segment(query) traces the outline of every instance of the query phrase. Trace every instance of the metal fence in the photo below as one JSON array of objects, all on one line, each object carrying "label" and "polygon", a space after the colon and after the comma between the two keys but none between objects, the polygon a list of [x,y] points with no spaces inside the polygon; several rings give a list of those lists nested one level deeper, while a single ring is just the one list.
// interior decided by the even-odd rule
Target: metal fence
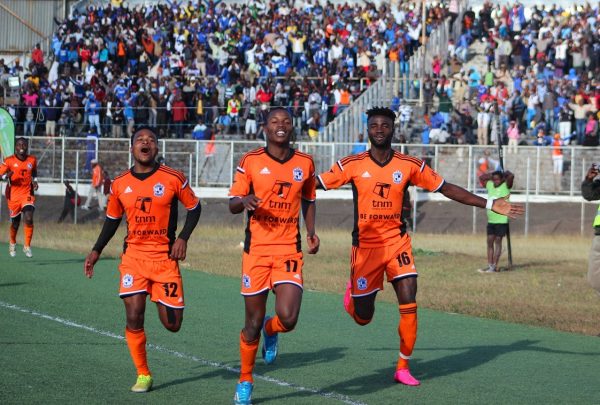
[{"label": "metal fence", "polygon": [[[112,178],[132,165],[128,139],[104,138],[58,138],[32,137],[30,141],[30,152],[38,158],[38,176],[41,181],[52,183],[78,178],[89,182],[90,161],[96,157]],[[516,153],[509,153],[505,146],[505,167],[515,174],[513,193],[540,195],[553,194],[567,196],[580,195],[580,184],[590,164],[597,161],[600,148],[568,146],[563,148],[564,158],[563,174],[553,174],[552,147],[519,146]],[[243,154],[265,144],[257,141],[201,141],[160,139],[159,153],[168,165],[183,172],[195,187],[205,186],[228,187],[232,184],[236,166]],[[428,164],[448,181],[473,191],[481,189],[477,179],[479,162],[487,149],[493,157],[497,148],[490,146],[462,145],[435,145],[401,144],[393,146],[403,153],[418,157]],[[300,142],[295,145],[297,149],[313,156],[318,174],[327,171],[338,159],[351,154],[355,143]],[[76,166],[76,156],[79,152],[81,163]]]}]

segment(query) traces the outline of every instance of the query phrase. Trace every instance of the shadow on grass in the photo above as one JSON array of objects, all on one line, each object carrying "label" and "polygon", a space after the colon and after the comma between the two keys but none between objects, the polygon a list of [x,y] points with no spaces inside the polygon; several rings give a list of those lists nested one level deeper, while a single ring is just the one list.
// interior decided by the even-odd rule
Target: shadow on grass
[{"label": "shadow on grass", "polygon": [[[274,366],[265,366],[258,352],[255,370],[255,380],[260,384],[268,383],[259,377],[270,370],[293,369],[305,366],[312,366],[321,363],[327,363],[341,359],[347,349],[346,347],[332,347],[317,351],[301,353],[289,353],[279,355]],[[158,390],[164,388],[205,379],[222,378],[220,379],[231,381],[231,396],[233,397],[235,386],[238,380],[238,376],[239,364],[231,365],[231,369],[218,368],[196,375],[171,381],[166,383],[154,386],[152,390]],[[288,394],[293,397],[314,396],[315,392],[297,390],[301,384],[295,384],[284,378],[286,385],[292,389],[295,389],[298,391]],[[260,403],[260,399],[255,400],[253,397],[253,403]],[[203,368],[206,366],[198,366],[198,368]]]},{"label": "shadow on grass", "polygon": [[25,285],[29,283],[21,282],[12,282],[10,283],[0,283],[0,288],[3,287],[11,287]]},{"label": "shadow on grass", "polygon": [[266,372],[274,368],[281,369],[293,369],[308,366],[313,366],[322,363],[329,363],[340,359],[344,357],[345,353],[348,349],[347,347],[330,347],[314,351],[293,353],[280,353],[278,356],[276,361],[273,366],[269,366],[265,365],[261,357],[260,348],[257,357],[257,366],[255,370],[259,373]]},{"label": "shadow on grass", "polygon": [[153,386],[151,390],[155,391],[174,386],[184,384],[190,383],[201,380],[206,379],[211,379],[216,377],[220,377],[224,380],[232,380],[231,398],[233,398],[234,391],[237,380],[237,375],[230,371],[225,369],[216,369],[203,373],[194,375],[189,377],[176,379],[165,383]]},{"label": "shadow on grass", "polygon": [[[533,340],[520,340],[509,344],[503,345],[470,346],[466,347],[442,348],[432,349],[424,348],[419,349],[424,351],[439,350],[447,350],[460,351],[459,353],[428,361],[420,361],[417,357],[411,361],[411,371],[416,378],[424,380],[430,380],[466,371],[475,368],[492,361],[505,354],[523,351],[530,352],[593,356],[600,356],[600,353],[592,352],[580,352],[549,349],[535,346],[541,341]],[[318,389],[320,395],[325,396],[329,393],[334,393],[340,396],[360,396],[385,390],[396,384],[392,378],[396,369],[392,366],[378,369],[354,378],[338,382]],[[308,392],[293,392],[270,399],[300,398],[316,394]]]},{"label": "shadow on grass", "polygon": [[486,345],[436,349],[426,348],[419,348],[424,351],[447,350],[461,351],[459,353],[428,361],[413,360],[413,373],[417,378],[432,379],[466,371],[473,368],[478,367],[495,359],[505,354],[522,351],[529,352],[560,354],[595,356],[599,356],[600,353],[592,352],[578,352],[561,350],[557,350],[534,346],[541,341],[525,339],[504,345]]}]

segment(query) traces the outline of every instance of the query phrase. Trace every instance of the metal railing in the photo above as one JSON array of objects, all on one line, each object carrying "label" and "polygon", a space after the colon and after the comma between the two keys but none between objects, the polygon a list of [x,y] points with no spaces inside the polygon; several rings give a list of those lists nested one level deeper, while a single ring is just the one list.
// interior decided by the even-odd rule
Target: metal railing
[{"label": "metal railing", "polygon": [[[32,137],[30,141],[30,153],[38,157],[38,178],[44,182],[61,182],[66,179],[73,180],[77,177],[85,182],[90,180],[90,161],[96,157],[112,178],[130,167],[132,163],[129,151],[129,140],[117,138],[58,138]],[[580,184],[590,164],[596,161],[600,148],[569,146],[563,147],[564,169],[561,175],[553,175],[552,147],[517,146],[517,153],[509,153],[508,148],[504,146],[505,166],[515,174],[513,192],[518,194],[580,196]],[[257,141],[221,141],[159,140],[159,155],[163,157],[167,165],[183,172],[194,187],[206,186],[229,187],[232,183],[236,167],[243,154],[265,144]],[[399,144],[393,146],[400,152],[421,158],[448,181],[472,191],[483,190],[477,181],[479,160],[487,149],[493,157],[496,153],[496,148],[492,146],[462,145],[433,145]],[[318,174],[327,171],[339,159],[352,153],[355,143],[298,142],[295,146],[298,150],[312,154]],[[79,153],[83,162],[77,166],[75,157]]]},{"label": "metal railing", "polygon": [[[374,105],[389,106],[393,98],[402,94],[406,102],[423,104],[421,84],[423,75],[432,73],[432,62],[436,56],[445,61],[448,51],[448,41],[450,37],[450,20],[446,19],[432,31],[425,43],[417,49],[407,62],[393,62],[386,60],[382,77],[376,81],[355,100],[329,123],[324,130],[324,141],[345,142],[353,142],[360,133],[366,133],[366,124],[365,111]],[[460,24],[460,15],[454,25]]]}]

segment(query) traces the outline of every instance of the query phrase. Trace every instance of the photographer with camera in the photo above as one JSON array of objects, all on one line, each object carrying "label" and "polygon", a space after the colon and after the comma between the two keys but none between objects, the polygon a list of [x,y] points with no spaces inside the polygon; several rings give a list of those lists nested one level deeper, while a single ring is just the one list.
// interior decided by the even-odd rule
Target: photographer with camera
[{"label": "photographer with camera", "polygon": [[[593,288],[600,293],[600,205],[593,222],[594,232],[594,236],[589,258],[588,271],[588,281]],[[597,178],[600,168],[600,164],[594,163],[589,169],[581,185],[581,190],[583,198],[589,201],[600,200],[600,179]]]}]

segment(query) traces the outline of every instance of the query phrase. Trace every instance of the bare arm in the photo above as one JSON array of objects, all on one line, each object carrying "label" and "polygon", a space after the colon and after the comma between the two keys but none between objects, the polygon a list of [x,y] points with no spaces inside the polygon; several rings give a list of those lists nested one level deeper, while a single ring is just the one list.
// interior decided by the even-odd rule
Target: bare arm
[{"label": "bare arm", "polygon": [[482,185],[484,185],[488,182],[487,181],[491,180],[492,176],[491,173],[483,173],[483,174],[479,176],[479,180]]},{"label": "bare arm", "polygon": [[[439,190],[443,195],[450,199],[464,204],[482,208],[486,207],[487,200],[451,183],[446,182]],[[491,210],[495,212],[509,217],[514,219],[524,213],[524,207],[520,204],[512,204],[503,198],[494,199]]]},{"label": "bare arm", "polygon": [[241,213],[245,209],[252,211],[256,209],[262,200],[257,197],[253,194],[248,195],[243,197],[234,197],[229,200],[229,209],[232,214],[236,214]]},{"label": "bare arm", "polygon": [[476,206],[480,208],[485,208],[487,200],[468,191],[461,187],[451,183],[445,182],[443,186],[439,190],[443,195],[450,199],[466,205]]},{"label": "bare arm", "polygon": [[514,181],[514,175],[513,173],[509,171],[505,171],[504,173],[505,179],[506,184],[509,189],[512,189]]},{"label": "bare arm", "polygon": [[585,200],[591,201],[600,199],[600,181],[593,181],[599,172],[596,166],[592,165],[588,171],[585,178],[582,183],[581,188],[582,195]]},{"label": "bare arm", "polygon": [[316,205],[314,201],[310,201],[302,199],[301,203],[302,207],[302,211],[306,227],[307,232],[308,254],[315,254],[319,251],[320,241],[315,231]]}]

